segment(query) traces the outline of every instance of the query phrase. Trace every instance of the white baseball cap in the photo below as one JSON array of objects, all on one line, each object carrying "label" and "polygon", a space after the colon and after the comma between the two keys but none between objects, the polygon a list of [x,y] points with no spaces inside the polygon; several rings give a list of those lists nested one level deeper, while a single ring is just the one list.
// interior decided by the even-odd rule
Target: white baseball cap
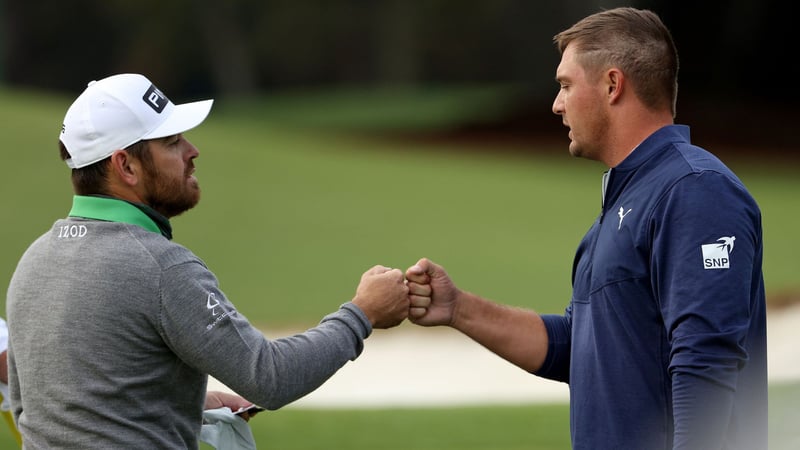
[{"label": "white baseball cap", "polygon": [[70,168],[81,168],[109,157],[114,151],[125,148],[141,140],[160,138],[182,133],[202,123],[210,111],[213,99],[175,105],[144,76],[137,74],[120,74],[89,83],[84,92],[75,100],[66,113],[59,138],[71,156],[66,162]]}]

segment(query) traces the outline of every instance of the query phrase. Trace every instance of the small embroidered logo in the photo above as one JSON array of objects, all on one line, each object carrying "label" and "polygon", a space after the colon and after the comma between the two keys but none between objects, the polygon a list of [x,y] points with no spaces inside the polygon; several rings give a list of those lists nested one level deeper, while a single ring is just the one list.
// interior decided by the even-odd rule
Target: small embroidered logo
[{"label": "small embroidered logo", "polygon": [[216,316],[218,314],[215,310],[216,307],[220,305],[220,303],[218,299],[217,300],[214,293],[209,293],[208,297],[207,298],[207,306],[206,304],[207,309],[211,310],[212,312],[212,316]]},{"label": "small embroidered logo", "polygon": [[[206,325],[206,330],[210,331],[226,319],[235,316],[238,312],[228,303],[223,305],[213,292],[208,294],[206,304],[206,308],[211,311],[213,320]],[[220,311],[219,311],[215,308],[220,308]]]},{"label": "small embroidered logo", "polygon": [[622,206],[619,210],[618,212],[619,220],[618,230],[622,228],[621,227],[623,220],[627,214],[628,214],[633,210],[628,208],[627,213]]}]

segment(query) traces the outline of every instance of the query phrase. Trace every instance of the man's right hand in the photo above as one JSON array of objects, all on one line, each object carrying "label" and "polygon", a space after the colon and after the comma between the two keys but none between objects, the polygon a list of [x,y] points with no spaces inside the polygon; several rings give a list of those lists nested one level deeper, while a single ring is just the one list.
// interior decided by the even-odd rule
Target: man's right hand
[{"label": "man's right hand", "polygon": [[422,258],[414,265],[407,269],[406,274],[410,303],[409,320],[416,324],[424,326],[446,325],[453,326],[457,299],[460,293],[444,269],[426,258]]},{"label": "man's right hand", "polygon": [[409,291],[409,321],[422,326],[446,325],[460,331],[496,354],[529,372],[534,372],[540,369],[548,350],[548,333],[542,318],[535,311],[495,303],[471,293],[458,289],[443,268],[427,259],[423,258],[405,272]]},{"label": "man's right hand", "polygon": [[362,310],[375,328],[383,329],[398,326],[408,315],[409,307],[408,290],[402,272],[398,269],[392,269],[379,265],[371,268],[363,274],[354,298],[352,302]]}]

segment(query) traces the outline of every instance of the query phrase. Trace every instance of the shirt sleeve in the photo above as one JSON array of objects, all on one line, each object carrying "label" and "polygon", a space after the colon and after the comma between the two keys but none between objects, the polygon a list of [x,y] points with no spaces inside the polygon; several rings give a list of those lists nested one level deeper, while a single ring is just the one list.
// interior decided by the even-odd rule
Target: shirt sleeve
[{"label": "shirt sleeve", "polygon": [[319,325],[302,333],[273,340],[267,339],[240,314],[219,288],[216,277],[198,261],[178,265],[166,271],[162,283],[162,312],[160,321],[165,341],[183,361],[200,371],[211,375],[240,395],[265,408],[277,409],[311,392],[323,383],[347,362],[356,358],[363,350],[363,342],[372,332],[371,324],[359,308],[348,302],[322,320]]},{"label": "shirt sleeve", "polygon": [[760,213],[754,201],[738,181],[725,174],[708,171],[683,177],[669,190],[656,209],[651,224],[653,240],[651,260],[653,289],[663,318],[670,346],[669,373],[671,378],[675,434],[675,448],[723,448],[726,429],[729,425],[739,369],[749,360],[744,344],[751,321],[751,287],[761,242]]},{"label": "shirt sleeve", "polygon": [[541,368],[533,374],[545,378],[568,383],[569,381],[571,350],[571,318],[572,304],[567,307],[564,315],[547,314],[541,316],[547,330],[548,338],[548,345],[547,354]]}]

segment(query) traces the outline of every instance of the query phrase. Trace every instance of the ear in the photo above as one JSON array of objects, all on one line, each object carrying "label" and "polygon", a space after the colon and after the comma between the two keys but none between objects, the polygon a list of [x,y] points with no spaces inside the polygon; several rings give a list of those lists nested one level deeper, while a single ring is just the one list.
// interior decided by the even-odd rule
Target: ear
[{"label": "ear", "polygon": [[622,95],[626,84],[626,79],[623,73],[618,68],[613,68],[606,71],[607,95],[609,104],[614,104],[620,101]]},{"label": "ear", "polygon": [[110,172],[124,184],[131,186],[135,186],[139,183],[142,172],[142,168],[139,161],[124,150],[117,150],[110,156]]}]

